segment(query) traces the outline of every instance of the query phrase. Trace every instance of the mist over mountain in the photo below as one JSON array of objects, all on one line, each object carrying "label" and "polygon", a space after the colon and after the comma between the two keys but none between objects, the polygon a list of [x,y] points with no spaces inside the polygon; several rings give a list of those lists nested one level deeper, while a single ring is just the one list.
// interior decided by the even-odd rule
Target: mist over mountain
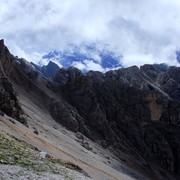
[{"label": "mist over mountain", "polygon": [[52,1],[48,0],[47,1],[39,0],[40,4],[33,0],[29,1],[25,0],[21,1],[17,0],[11,1],[1,0],[0,5],[1,9],[0,14],[0,21],[3,25],[0,32],[1,38],[5,39],[6,43],[13,54],[31,61],[36,62],[41,59],[42,56],[54,51],[54,50],[61,51],[61,49],[66,49],[66,44],[94,44],[108,44],[111,48],[117,52],[122,53],[117,56],[123,55],[123,65],[127,67],[127,66],[159,63],[166,63],[170,65],[175,65],[177,64],[175,51],[180,49],[179,43],[180,31],[179,33],[180,3],[176,0],[147,0],[142,2],[138,0],[130,1],[118,0],[85,0],[71,1],[73,0],[60,1],[56,0]]},{"label": "mist over mountain", "polygon": [[108,70],[115,69],[122,67],[122,55],[118,55],[114,52],[112,51],[108,45],[98,48],[96,44],[87,45],[83,44],[78,46],[73,44],[70,44],[65,50],[61,51],[55,50],[43,56],[41,60],[37,63],[40,65],[46,65],[49,63],[48,62],[52,61],[56,63],[61,67],[68,68],[72,66],[77,68],[84,72],[86,72],[90,70],[100,71],[104,72]]},{"label": "mist over mountain", "polygon": [[[59,66],[60,68],[64,68],[75,67],[82,71],[83,72],[87,72],[91,70],[103,72],[106,72],[110,70],[113,70],[124,67],[128,67],[127,64],[124,64],[124,60],[123,53],[113,51],[113,49],[108,45],[104,45],[98,46],[100,45],[93,43],[95,44],[88,44],[90,45],[84,44],[78,45],[72,44],[68,44],[65,49],[52,51],[42,56],[42,57],[37,63],[38,66],[47,66],[49,62],[53,62]],[[176,54],[176,63],[174,63],[178,66],[180,62],[180,51],[176,50],[178,51],[174,51],[174,57]],[[171,63],[167,63],[168,67]],[[156,64],[155,60],[153,64]],[[166,64],[162,62],[161,64]]]}]

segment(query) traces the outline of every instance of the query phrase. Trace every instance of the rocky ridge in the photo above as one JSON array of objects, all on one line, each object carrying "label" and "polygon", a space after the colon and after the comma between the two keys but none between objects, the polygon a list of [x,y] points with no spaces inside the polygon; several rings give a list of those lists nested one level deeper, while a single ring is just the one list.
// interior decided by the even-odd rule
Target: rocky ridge
[{"label": "rocky ridge", "polygon": [[[62,69],[52,77],[53,81],[53,84],[56,84],[56,92],[61,92],[61,94],[72,107],[73,114],[69,113],[68,121],[64,120],[63,112],[58,116],[53,116],[55,114],[54,110],[57,112],[61,112],[61,108],[57,109],[57,105],[52,105],[50,111],[53,117],[59,122],[64,124],[70,129],[74,131],[80,131],[95,141],[97,141],[106,148],[111,146],[118,151],[120,150],[129,154],[134,154],[135,158],[139,158],[139,155],[148,162],[146,163],[152,162],[176,174],[180,174],[179,159],[180,136],[178,132],[179,130],[180,105],[179,98],[179,75],[180,69],[177,67],[167,67],[163,65],[145,65],[139,68],[135,66],[108,72],[104,74],[99,72],[90,72],[84,75],[74,68],[67,69],[62,76]],[[150,168],[154,168],[152,164]]]},{"label": "rocky ridge", "polygon": [[53,75],[60,69],[58,65],[57,64],[52,62],[53,61],[49,61],[49,62],[47,65],[43,65],[42,67],[38,65],[34,64],[36,63],[31,62],[32,65],[41,73],[42,73],[43,76],[47,78],[51,77]]},{"label": "rocky ridge", "polygon": [[4,46],[4,42],[2,39],[0,42],[0,108],[2,116],[5,113],[10,116],[16,119],[22,123],[25,124],[27,124],[25,117],[23,116],[23,112],[21,108],[21,106],[15,92],[13,85],[8,76],[9,76],[9,72],[11,71],[12,65],[11,65],[13,57],[10,53],[8,49]]},{"label": "rocky ridge", "polygon": [[[168,67],[164,64],[158,65],[145,65],[139,68],[135,66],[127,68],[123,68],[105,73],[89,71],[88,73],[84,74],[76,68],[61,69],[49,79],[45,79],[39,71],[39,70],[23,59],[17,58],[11,55],[1,40],[1,57],[2,77],[6,76],[6,78],[10,79],[14,86],[22,89],[32,96],[41,106],[50,112],[51,116],[58,122],[74,132],[80,132],[105,148],[110,149],[118,157],[131,167],[136,166],[135,170],[144,172],[144,175],[153,179],[179,179],[180,175],[180,159],[179,152],[180,148],[179,121],[180,114],[179,89],[179,83],[180,67]],[[3,110],[7,115],[7,111]]]}]

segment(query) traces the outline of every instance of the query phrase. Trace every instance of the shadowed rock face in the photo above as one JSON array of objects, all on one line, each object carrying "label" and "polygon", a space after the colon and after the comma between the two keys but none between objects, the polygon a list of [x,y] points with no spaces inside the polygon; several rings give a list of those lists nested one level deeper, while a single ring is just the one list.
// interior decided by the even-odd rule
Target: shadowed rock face
[{"label": "shadowed rock face", "polygon": [[[21,109],[13,89],[13,86],[10,80],[18,86],[22,88],[38,101],[41,106],[46,108],[54,119],[69,129],[75,132],[79,131],[106,148],[111,147],[114,153],[120,156],[123,152],[130,157],[130,162],[136,162],[141,165],[141,168],[154,175],[159,179],[167,179],[166,174],[160,175],[158,169],[161,168],[172,172],[180,177],[180,95],[179,91],[180,83],[180,68],[176,67],[168,67],[165,65],[145,65],[139,68],[135,66],[116,70],[105,73],[95,72],[91,71],[85,74],[81,73],[77,68],[61,69],[53,76],[48,80],[43,78],[33,66],[23,59],[16,58],[9,53],[8,49],[4,46],[2,41],[0,41],[0,95],[0,99],[8,99],[8,103],[14,100],[14,103],[6,104],[6,107],[11,107],[16,108],[16,113],[10,113],[12,117],[18,117],[21,111]],[[9,111],[0,104],[1,110],[8,114]]]},{"label": "shadowed rock face", "polygon": [[12,68],[12,62],[13,56],[9,53],[8,49],[4,46],[4,42],[2,39],[0,42],[0,110],[4,113],[16,119],[22,123],[25,124],[27,124],[26,120],[23,116],[23,112],[21,108],[20,104],[17,98],[13,85],[9,79],[8,76]]},{"label": "shadowed rock face", "polygon": [[[62,77],[66,77],[69,70],[62,72],[62,70],[57,73],[55,78],[53,78],[54,84],[58,84],[56,91],[60,91],[62,95],[70,105],[74,107],[82,118],[85,125],[88,130],[88,136],[94,140],[103,143],[105,139],[106,146],[112,146],[115,148],[130,154],[133,152],[135,156],[139,154],[148,161],[153,162],[167,169],[180,175],[180,158],[179,154],[180,146],[180,126],[180,119],[179,82],[179,78],[180,68],[174,67],[169,68],[162,65],[143,65],[140,69],[136,66],[132,67],[108,72],[104,74],[97,72],[90,72],[85,75],[74,76],[69,80],[64,81]],[[81,125],[77,118],[76,129],[81,130]],[[72,129],[67,123],[67,127]],[[78,70],[74,69],[74,73]]]},{"label": "shadowed rock face", "polygon": [[43,66],[42,65],[41,71],[44,76],[48,78],[55,74],[60,68],[59,67],[59,66],[51,61],[47,64],[49,65]]},{"label": "shadowed rock face", "polygon": [[43,76],[47,78],[51,77],[52,76],[60,69],[58,65],[51,61],[45,66],[44,64],[42,67],[35,64],[36,63],[31,62],[31,63],[35,68],[35,69],[41,73],[42,73]]}]

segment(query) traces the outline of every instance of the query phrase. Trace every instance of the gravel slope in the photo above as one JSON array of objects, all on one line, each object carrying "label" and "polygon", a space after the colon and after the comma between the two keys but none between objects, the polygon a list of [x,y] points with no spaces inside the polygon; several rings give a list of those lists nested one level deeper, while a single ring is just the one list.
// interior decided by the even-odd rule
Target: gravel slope
[{"label": "gravel slope", "polygon": [[16,165],[0,165],[0,180],[89,180],[91,179],[87,177],[82,174],[79,173],[71,170],[67,170],[67,172],[70,174],[56,174],[48,172],[38,172],[30,171],[26,169]]},{"label": "gravel slope", "polygon": [[84,171],[93,179],[102,180],[117,180],[146,179],[141,176],[130,169],[125,165],[118,159],[107,149],[104,149],[84,136],[85,142],[89,144],[91,150],[89,150],[85,147],[82,146],[81,140],[77,138],[75,134],[67,130],[59,124],[54,121],[48,113],[37,105],[33,102],[31,97],[18,90],[19,94],[19,98],[22,105],[24,111],[27,115],[28,127],[26,127],[20,123],[16,121],[13,123],[14,120],[9,117],[0,117],[0,132],[7,133],[30,144],[35,147],[40,151],[47,152],[51,156],[57,159],[60,159],[71,163],[77,165]]}]

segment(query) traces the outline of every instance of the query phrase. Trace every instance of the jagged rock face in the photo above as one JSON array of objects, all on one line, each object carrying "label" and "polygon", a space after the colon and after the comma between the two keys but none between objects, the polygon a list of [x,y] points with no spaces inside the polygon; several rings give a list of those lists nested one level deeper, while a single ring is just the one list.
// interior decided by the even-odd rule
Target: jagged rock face
[{"label": "jagged rock face", "polygon": [[20,104],[15,93],[13,85],[7,76],[9,75],[12,69],[12,65],[13,57],[9,52],[7,48],[5,47],[4,42],[2,39],[0,42],[0,83],[0,110],[10,116],[16,119],[22,123],[25,124],[27,124],[27,122],[25,118],[23,116],[23,112],[21,108]]},{"label": "jagged rock face", "polygon": [[45,66],[44,64],[42,67],[35,64],[36,63],[31,62],[31,63],[36,69],[38,71],[41,73],[42,73],[43,76],[47,78],[48,78],[54,75],[55,73],[56,75],[56,73],[60,68],[57,64],[51,61]]},{"label": "jagged rock face", "polygon": [[43,66],[42,65],[41,71],[44,76],[48,78],[55,74],[60,68],[59,67],[59,66],[51,61],[47,64],[49,65]]},{"label": "jagged rock face", "polygon": [[72,67],[68,68],[67,70],[63,68],[61,69],[52,77],[53,81],[59,85],[63,85],[74,80],[75,79],[81,76],[82,75],[81,71],[76,68]]},{"label": "jagged rock face", "polygon": [[[51,103],[50,108],[50,112],[53,118],[57,120],[57,121],[70,129],[71,131],[78,132],[79,130],[85,134],[87,134],[88,129],[87,131],[85,124],[84,125],[84,120],[78,113],[75,108],[74,108],[68,104],[64,102],[55,101]],[[67,120],[68,118],[68,122]]]},{"label": "jagged rock face", "polygon": [[[152,67],[148,69],[145,69],[145,66],[142,66],[141,68],[143,72],[144,72],[151,77],[154,81],[155,84],[156,82],[158,86],[172,98],[175,100],[179,100],[180,98],[180,90],[179,86],[180,80],[180,68],[178,67],[172,67],[161,69],[159,68],[158,70],[158,66],[154,66],[154,71],[151,70],[153,65],[148,65]],[[153,76],[151,75],[153,72]]]},{"label": "jagged rock face", "polygon": [[[178,99],[178,92],[175,97],[174,92],[178,91],[179,83],[179,77],[180,69],[175,67],[169,68],[162,65],[146,65],[139,68],[134,66],[129,68],[121,69],[114,71],[110,71],[105,74],[98,72],[90,72],[85,75],[73,76],[70,81],[69,78],[66,79],[69,70],[60,70],[53,79],[55,84],[58,84],[57,89],[70,105],[74,107],[82,118],[88,130],[90,130],[89,137],[102,143],[104,139],[107,145],[111,145],[128,153],[132,153],[133,149],[135,148],[134,152],[140,152],[141,156],[169,170],[180,174],[180,158],[178,154],[180,147],[180,137],[178,131],[180,131],[179,123],[180,121],[180,103]],[[80,131],[81,127],[77,122],[76,126],[76,130]],[[70,126],[65,123],[67,127],[72,129]],[[68,122],[68,118],[63,120]],[[172,85],[169,81],[173,81]],[[173,72],[175,68],[176,73]]]},{"label": "jagged rock face", "polygon": [[9,75],[10,70],[11,72],[12,67],[11,65],[13,56],[12,56],[7,48],[4,44],[4,40],[0,40],[0,61],[1,59],[0,66],[0,72],[1,70],[0,74],[1,76],[5,75]]}]

